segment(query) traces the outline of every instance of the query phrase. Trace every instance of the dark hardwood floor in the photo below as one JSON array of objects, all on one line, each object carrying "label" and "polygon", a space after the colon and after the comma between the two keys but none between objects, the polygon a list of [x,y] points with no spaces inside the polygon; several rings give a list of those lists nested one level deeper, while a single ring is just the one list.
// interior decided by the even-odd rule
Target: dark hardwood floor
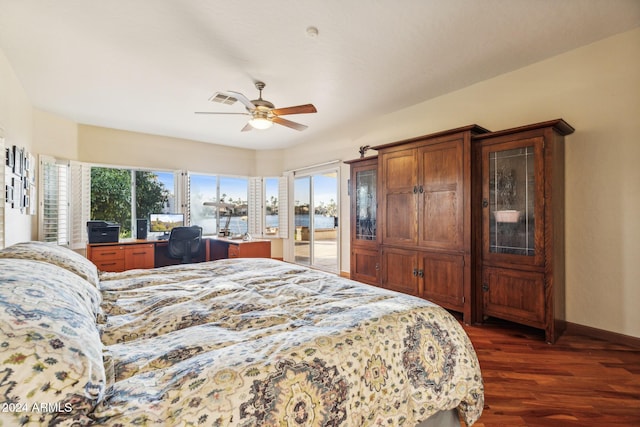
[{"label": "dark hardwood floor", "polygon": [[485,407],[482,416],[474,426],[481,427],[506,426],[510,427],[565,426],[640,426],[640,348],[617,344],[594,338],[566,333],[553,345],[545,344],[542,331],[495,320],[481,326],[464,326],[474,345],[481,365],[485,386]]}]

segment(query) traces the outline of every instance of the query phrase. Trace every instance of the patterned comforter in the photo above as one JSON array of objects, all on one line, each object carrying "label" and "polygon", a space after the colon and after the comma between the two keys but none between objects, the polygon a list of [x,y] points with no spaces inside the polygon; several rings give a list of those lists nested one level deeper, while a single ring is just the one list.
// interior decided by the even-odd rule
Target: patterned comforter
[{"label": "patterned comforter", "polygon": [[[111,426],[146,425],[269,426],[412,426],[440,410],[456,408],[468,426],[478,420],[483,407],[483,386],[478,361],[468,338],[456,320],[443,309],[424,300],[380,289],[295,265],[267,259],[236,259],[154,269],[100,274],[99,291],[103,302],[96,308],[92,297],[82,312],[95,314],[103,352],[103,372],[94,366],[88,380],[79,384],[92,395],[79,391],[61,401],[61,408],[75,408],[70,414],[62,410],[46,419],[52,424],[76,423]],[[17,385],[1,398],[15,402]],[[36,417],[22,419],[38,426]],[[80,345],[80,353],[94,354]]]}]

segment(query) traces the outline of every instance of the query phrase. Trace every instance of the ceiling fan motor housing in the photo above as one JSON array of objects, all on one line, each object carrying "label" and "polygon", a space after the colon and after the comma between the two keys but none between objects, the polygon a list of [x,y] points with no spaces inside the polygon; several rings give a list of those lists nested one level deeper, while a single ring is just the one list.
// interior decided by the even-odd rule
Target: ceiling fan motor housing
[{"label": "ceiling fan motor housing", "polygon": [[196,112],[202,114],[244,114],[252,116],[249,122],[242,130],[243,132],[253,128],[258,129],[267,129],[274,123],[300,131],[305,130],[307,126],[282,118],[283,115],[317,113],[316,108],[311,104],[307,104],[290,107],[276,109],[273,103],[262,99],[262,91],[266,85],[263,82],[257,81],[254,86],[259,90],[259,97],[255,100],[250,100],[240,93],[232,91],[223,92],[219,92],[210,97],[211,101],[232,105],[237,101],[241,101],[248,113]]},{"label": "ceiling fan motor housing", "polygon": [[258,109],[262,108],[263,109],[271,109],[275,108],[274,104],[261,98],[260,98],[256,100],[251,100],[251,103]]}]

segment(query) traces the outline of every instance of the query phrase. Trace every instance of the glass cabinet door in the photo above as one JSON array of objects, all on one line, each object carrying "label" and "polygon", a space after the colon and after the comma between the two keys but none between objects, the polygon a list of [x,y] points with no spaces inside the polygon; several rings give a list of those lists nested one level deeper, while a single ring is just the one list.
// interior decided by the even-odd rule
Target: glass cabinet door
[{"label": "glass cabinet door", "polygon": [[364,169],[355,171],[355,239],[360,240],[368,240],[375,241],[377,233],[377,224],[376,220],[377,216],[376,188],[377,184],[377,173],[376,169]]},{"label": "glass cabinet door", "polygon": [[543,201],[541,140],[529,139],[487,146],[483,147],[483,187],[484,256],[489,259],[497,260],[501,258],[510,262],[517,262],[537,265],[543,261],[542,251],[543,239]]}]

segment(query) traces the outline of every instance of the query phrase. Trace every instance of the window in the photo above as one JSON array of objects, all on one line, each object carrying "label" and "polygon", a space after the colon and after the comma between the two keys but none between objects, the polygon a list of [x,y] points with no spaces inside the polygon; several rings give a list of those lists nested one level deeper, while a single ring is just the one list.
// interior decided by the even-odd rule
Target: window
[{"label": "window", "polygon": [[110,221],[120,224],[120,237],[127,238],[134,236],[135,218],[148,218],[150,213],[164,213],[179,212],[175,204],[175,180],[173,172],[169,172],[103,167],[91,167],[91,208],[90,219]]},{"label": "window", "polygon": [[221,177],[220,180],[219,200],[223,207],[220,212],[225,214],[220,222],[222,230],[229,230],[230,234],[245,234],[248,230],[247,222],[248,218],[248,178],[243,178]]},{"label": "window", "polygon": [[226,231],[230,234],[245,234],[248,230],[248,188],[249,182],[248,178],[238,177],[232,177],[198,174],[189,174],[189,217],[192,224],[202,226],[204,235],[214,235],[221,231]]},{"label": "window", "polygon": [[189,174],[189,218],[190,224],[197,225],[203,228],[203,235],[217,235],[218,231],[218,218],[216,202],[217,202],[217,176],[194,174]]},{"label": "window", "polygon": [[121,227],[121,239],[135,236],[135,218],[148,218],[150,213],[185,213],[186,224],[201,225],[205,235],[217,235],[220,229],[229,229],[229,234],[243,234],[247,232],[255,236],[288,238],[287,179],[283,177],[277,178],[254,178],[225,176],[98,166],[72,161],[65,161],[41,155],[40,193],[39,239],[69,246],[74,249],[84,248],[87,242],[86,226],[87,220],[100,220],[117,222]]},{"label": "window", "polygon": [[264,201],[265,211],[264,234],[268,236],[277,236],[279,229],[279,212],[280,208],[279,199],[279,178],[264,178]]},{"label": "window", "polygon": [[176,202],[175,179],[175,174],[172,172],[150,171],[137,170],[135,173],[135,189],[136,211],[136,218],[148,219],[151,213],[176,213],[180,211]]}]

